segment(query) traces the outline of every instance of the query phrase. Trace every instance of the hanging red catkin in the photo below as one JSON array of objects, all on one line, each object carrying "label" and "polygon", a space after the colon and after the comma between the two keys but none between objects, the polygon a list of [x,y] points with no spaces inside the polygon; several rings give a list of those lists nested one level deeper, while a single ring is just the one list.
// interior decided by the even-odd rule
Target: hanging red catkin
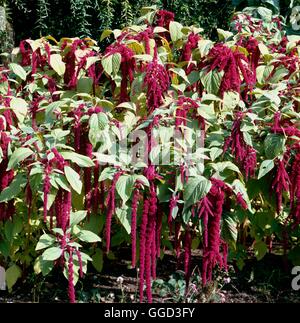
[{"label": "hanging red catkin", "polygon": [[[92,204],[92,169],[91,167],[87,167],[85,168],[84,169],[84,176],[85,196],[85,207],[87,211],[88,220],[90,217],[91,210]],[[85,136],[83,141],[85,146],[84,149],[85,153],[84,155],[91,158],[93,157],[93,147],[86,136]]]},{"label": "hanging red catkin", "polygon": [[160,257],[160,252],[161,238],[162,224],[163,212],[161,208],[158,208],[157,216],[156,233],[156,253],[157,257]]},{"label": "hanging red catkin", "polygon": [[210,216],[214,216],[213,211],[213,204],[210,200],[209,195],[202,198],[199,203],[199,212],[198,217],[201,218],[202,218],[203,226],[203,230],[204,236],[203,243],[205,247],[208,245],[208,220]]},{"label": "hanging red catkin", "polygon": [[146,69],[146,77],[145,75],[143,86],[147,87],[147,104],[149,113],[151,113],[160,106],[163,102],[163,94],[168,90],[170,83],[169,75],[164,66],[158,62],[157,54],[157,50],[155,48],[155,54],[152,62],[148,63]]},{"label": "hanging red catkin", "polygon": [[95,162],[94,174],[93,193],[93,210],[94,214],[96,214],[98,210],[100,203],[101,203],[100,198],[99,180],[100,174],[100,166],[98,161]]},{"label": "hanging red catkin", "polygon": [[141,304],[143,302],[144,290],[144,283],[145,263],[146,242],[146,233],[148,221],[149,207],[150,205],[149,200],[145,200],[144,203],[143,208],[142,221],[140,231],[140,273],[139,271],[140,279],[139,284],[140,300]]},{"label": "hanging red catkin", "polygon": [[[151,246],[151,271],[152,279],[155,280],[156,280],[156,264],[157,256],[156,237],[156,233],[157,227],[156,229],[157,221],[157,212],[155,213],[153,221],[154,221],[153,226],[152,234],[151,241],[152,239]],[[151,289],[151,286],[150,287]]]},{"label": "hanging red catkin", "polygon": [[73,254],[73,249],[74,248],[70,247],[68,249],[69,258],[68,265],[68,294],[70,303],[75,303],[76,301],[74,283],[74,273]]},{"label": "hanging red catkin", "polygon": [[164,10],[158,10],[156,13],[156,25],[168,29],[171,21],[174,21],[175,16],[173,12],[168,11]]},{"label": "hanging red catkin", "polygon": [[107,196],[106,203],[108,209],[106,219],[105,231],[106,243],[106,251],[108,254],[110,250],[111,230],[112,217],[115,212],[115,188],[118,180],[123,173],[122,171],[119,171],[114,175],[110,190],[109,191]]},{"label": "hanging red catkin", "polygon": [[129,48],[125,45],[119,42],[116,42],[108,47],[105,52],[105,56],[109,56],[118,53],[121,55],[121,72],[122,76],[119,103],[130,101],[129,99],[128,91],[127,86],[128,88],[128,81],[131,85],[134,79],[134,73],[136,65],[134,57],[135,53]]},{"label": "hanging red catkin", "polygon": [[208,55],[208,59],[209,71],[213,70],[217,67],[219,72],[224,70],[224,75],[221,82],[220,89],[220,94],[223,98],[224,93],[228,91],[234,91],[240,94],[241,81],[239,69],[241,70],[242,74],[247,85],[251,86],[253,78],[251,70],[249,66],[249,62],[245,55],[238,51],[233,52],[230,48],[223,44],[218,43],[211,49]]},{"label": "hanging red catkin", "polygon": [[83,269],[82,260],[81,253],[77,248],[75,251],[78,259],[79,269],[79,277],[82,278],[83,278]]},{"label": "hanging red catkin", "polygon": [[146,291],[148,303],[152,303],[151,279],[151,270],[152,268],[151,263],[156,261],[156,252],[154,244],[155,244],[155,226],[157,207],[157,203],[156,188],[154,184],[155,183],[151,183],[150,188],[149,210],[147,228],[146,233],[145,268]]},{"label": "hanging red catkin", "polygon": [[128,37],[128,39],[132,39],[131,38],[139,42],[144,42],[145,46],[145,53],[149,55],[150,55],[150,39],[153,39],[154,37],[153,28],[151,27],[149,27],[143,31],[132,37]]},{"label": "hanging red catkin", "polygon": [[288,174],[286,170],[286,168],[288,161],[287,155],[286,154],[282,161],[278,159],[276,163],[277,165],[276,170],[275,177],[272,183],[272,189],[275,193],[276,197],[276,205],[277,213],[279,214],[281,210],[282,206],[282,196],[284,191],[289,193],[290,185],[290,179]]},{"label": "hanging red catkin", "polygon": [[175,225],[175,234],[174,247],[176,254],[177,261],[179,259],[180,255],[180,247],[181,237],[180,232],[181,226],[180,222],[176,222]]},{"label": "hanging red catkin", "polygon": [[232,155],[235,157],[235,161],[239,164],[244,171],[246,179],[250,177],[255,177],[255,170],[257,161],[256,156],[256,152],[253,147],[249,146],[244,139],[243,132],[240,130],[243,117],[243,112],[237,112],[236,117],[233,123],[231,134],[230,136],[226,138],[223,149],[224,154],[230,147]]},{"label": "hanging red catkin", "polygon": [[[71,192],[63,190],[64,189],[60,188],[57,193],[55,200],[55,207],[57,227],[62,228],[64,232],[65,232],[69,225],[71,209],[72,207],[71,203],[72,199]],[[69,165],[68,164],[57,150],[55,147],[50,150],[54,153],[54,157],[51,161],[52,168],[55,165],[56,168],[62,171],[64,171],[64,167]]]},{"label": "hanging red catkin", "polygon": [[190,61],[192,58],[192,51],[198,47],[198,43],[201,38],[198,34],[190,33],[188,37],[187,41],[183,49],[182,56],[182,61],[186,61],[190,63],[189,64],[185,69],[186,75],[189,75],[192,71],[196,70],[196,64],[191,64]]},{"label": "hanging red catkin", "polygon": [[139,189],[139,185],[137,184],[135,188],[133,193],[132,204],[131,223],[131,233],[132,253],[132,268],[135,268],[136,264],[136,239],[137,223],[137,219],[138,203],[140,195]]},{"label": "hanging red catkin", "polygon": [[[8,164],[8,148],[11,141],[10,137],[6,134],[4,130],[8,123],[6,118],[0,117],[0,145],[2,152],[2,160],[0,163],[0,193],[6,188],[10,185],[14,178],[14,170],[7,170]],[[10,200],[7,204],[5,203],[0,203],[0,220],[6,220],[12,217],[15,211],[14,204],[14,200]]]},{"label": "hanging red catkin", "polygon": [[184,267],[186,286],[186,292],[187,294],[190,279],[191,273],[191,255],[192,241],[190,229],[191,228],[187,227],[185,232],[184,241]]},{"label": "hanging red catkin", "polygon": [[[212,186],[208,194],[208,197],[211,202],[213,201],[213,209],[212,207],[213,216],[210,216],[208,220],[208,238],[207,245],[204,244],[203,253],[203,257],[202,282],[205,287],[207,281],[212,281],[212,271],[216,264],[219,264],[220,267],[226,267],[226,258],[222,257],[220,252],[220,248],[223,243],[220,237],[221,223],[221,219],[223,210],[223,206],[225,198],[225,191],[229,189],[226,187],[225,183],[219,180],[211,178]],[[226,254],[227,250],[223,248]]]},{"label": "hanging red catkin", "polygon": [[243,197],[241,193],[239,192],[238,191],[236,201],[238,205],[239,205],[243,208],[241,209],[247,210],[248,208],[248,206]]},{"label": "hanging red catkin", "polygon": [[32,206],[32,201],[33,195],[32,197],[32,192],[29,180],[29,178],[26,186],[26,202],[28,206],[28,220],[29,220],[31,216]]},{"label": "hanging red catkin", "polygon": [[292,228],[295,229],[300,223],[300,153],[298,152],[292,164],[292,169],[290,179],[291,184],[290,187],[290,198],[291,208],[290,217],[294,220]]},{"label": "hanging red catkin", "polygon": [[44,162],[45,166],[44,167],[44,175],[45,175],[43,187],[43,219],[46,224],[47,218],[47,214],[48,196],[49,194],[51,189],[50,178],[50,176],[52,169],[50,161],[47,158]]},{"label": "hanging red catkin", "polygon": [[[64,85],[65,83],[68,89],[73,89],[76,87],[77,83],[77,76],[76,69],[77,59],[75,53],[78,48],[82,49],[86,49],[86,47],[83,41],[79,39],[75,39],[71,46],[69,50],[65,56],[63,60],[66,64],[66,70],[64,74]],[[67,41],[66,41],[61,45],[61,50],[64,50],[67,46]]]}]

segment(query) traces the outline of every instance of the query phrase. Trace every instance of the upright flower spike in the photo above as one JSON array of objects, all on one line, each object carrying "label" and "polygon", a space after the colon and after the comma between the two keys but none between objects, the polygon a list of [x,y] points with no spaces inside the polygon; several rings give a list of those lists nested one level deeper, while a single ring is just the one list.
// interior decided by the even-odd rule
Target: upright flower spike
[{"label": "upright flower spike", "polygon": [[146,74],[143,85],[147,88],[147,101],[148,111],[150,115],[153,111],[163,104],[163,94],[168,90],[170,83],[169,75],[164,66],[158,62],[157,51],[152,62],[148,63],[146,70]]}]

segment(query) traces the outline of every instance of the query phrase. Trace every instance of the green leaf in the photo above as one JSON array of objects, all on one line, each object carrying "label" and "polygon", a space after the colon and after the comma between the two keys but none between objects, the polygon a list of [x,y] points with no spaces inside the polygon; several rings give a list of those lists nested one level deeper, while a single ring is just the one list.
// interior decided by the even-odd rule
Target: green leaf
[{"label": "green leaf", "polygon": [[200,78],[203,85],[207,93],[211,94],[218,95],[222,79],[223,75],[223,72],[219,72],[216,70],[214,70],[207,72],[206,68],[205,70],[200,71]]},{"label": "green leaf", "polygon": [[69,160],[81,167],[92,167],[94,166],[94,162],[88,157],[74,152],[64,151],[65,152],[61,152],[62,157],[67,160]]},{"label": "green leaf", "polygon": [[260,179],[268,173],[274,168],[274,161],[272,160],[264,160],[261,164],[258,176],[258,179]]},{"label": "green leaf", "polygon": [[100,42],[104,40],[106,38],[110,36],[113,32],[113,31],[109,29],[105,29],[102,33],[100,37]]},{"label": "green leaf", "polygon": [[198,43],[198,47],[200,54],[201,58],[202,58],[208,55],[208,54],[210,50],[213,46],[214,45],[212,41],[210,40],[201,39]]},{"label": "green leaf", "polygon": [[60,54],[52,54],[50,57],[50,65],[59,76],[63,76],[65,72],[66,68],[66,64],[62,61],[62,58]]},{"label": "green leaf", "polygon": [[111,179],[112,180],[115,173],[116,173],[116,169],[111,167],[107,167],[103,169],[99,178],[99,182],[107,180],[107,179]]},{"label": "green leaf", "polygon": [[64,172],[67,179],[72,188],[79,194],[81,194],[82,188],[82,183],[80,179],[80,175],[70,167],[69,166],[65,166],[64,168]]},{"label": "green leaf", "polygon": [[59,187],[60,186],[63,189],[67,191],[70,191],[70,189],[67,181],[65,177],[61,174],[55,174],[55,181]]},{"label": "green leaf", "polygon": [[239,93],[235,92],[226,92],[224,93],[223,102],[223,107],[225,111],[231,111],[238,105],[240,100],[240,96]]},{"label": "green leaf", "polygon": [[171,21],[169,26],[170,34],[172,42],[176,42],[178,40],[182,39],[183,35],[182,31],[183,25],[175,21]]},{"label": "green leaf", "polygon": [[188,182],[184,187],[184,191],[183,195],[185,202],[185,208],[187,208],[192,205],[196,203],[208,193],[211,187],[211,183],[209,180],[202,176],[196,176],[198,177],[189,178]]},{"label": "green leaf", "polygon": [[18,196],[25,186],[27,182],[27,178],[22,174],[18,174],[13,180],[8,187],[3,190],[0,195],[0,203],[9,201],[17,196]]},{"label": "green leaf", "polygon": [[38,256],[40,257],[36,258],[34,265],[34,272],[37,274],[42,273],[43,277],[44,276],[48,275],[51,271],[54,265],[54,262],[52,261],[47,261],[42,258],[42,256]]},{"label": "green leaf", "polygon": [[74,212],[71,212],[70,219],[70,226],[72,226],[76,225],[82,221],[86,216],[87,215],[87,211],[78,211]]},{"label": "green leaf", "polygon": [[131,232],[131,211],[132,209],[126,206],[124,206],[124,207],[116,209],[116,214],[119,220],[129,235]]},{"label": "green leaf", "polygon": [[15,63],[11,63],[10,65],[9,63],[9,69],[11,69],[13,73],[17,75],[18,77],[24,81],[25,81],[27,76],[26,72],[23,67]]},{"label": "green leaf", "polygon": [[14,169],[18,163],[24,160],[33,154],[33,153],[32,149],[20,147],[22,148],[17,148],[12,154],[10,157],[7,169],[8,170]]},{"label": "green leaf", "polygon": [[241,194],[248,207],[248,208],[251,212],[251,203],[248,195],[247,190],[245,186],[240,180],[236,179],[236,181],[235,179],[231,185],[233,190],[236,195],[239,193]]},{"label": "green leaf", "polygon": [[85,230],[81,230],[78,235],[78,238],[82,241],[92,243],[96,242],[100,242],[101,240],[99,236],[94,233],[90,231]]},{"label": "green leaf", "polygon": [[95,269],[99,272],[101,272],[103,268],[103,251],[101,249],[97,248],[95,253],[92,258],[92,263]]},{"label": "green leaf", "polygon": [[265,151],[267,159],[273,159],[278,156],[282,154],[285,148],[285,143],[286,141],[283,135],[277,134],[268,134],[266,138],[265,137],[264,146]]},{"label": "green leaf", "polygon": [[184,70],[180,68],[172,68],[168,70],[172,72],[173,72],[182,78],[185,82],[189,84],[189,80]]},{"label": "green leaf", "polygon": [[211,163],[212,168],[216,170],[217,172],[221,173],[226,170],[226,169],[231,170],[235,172],[240,173],[240,171],[238,167],[236,165],[229,161],[225,161],[227,162],[220,162],[212,164]]},{"label": "green leaf", "polygon": [[108,56],[105,56],[101,61],[104,71],[110,76],[116,76],[120,68],[122,56],[118,53],[116,53]]},{"label": "green leaf", "polygon": [[28,105],[26,101],[24,99],[20,98],[13,97],[10,103],[10,107],[15,114],[17,118],[20,123],[23,123],[28,111]]},{"label": "green leaf", "polygon": [[49,247],[54,244],[56,240],[55,237],[52,236],[47,234],[43,234],[40,238],[38,243],[35,249],[36,251],[44,249]]},{"label": "green leaf", "polygon": [[93,89],[93,79],[89,77],[82,77],[78,80],[77,85],[77,92],[80,93],[85,93],[90,94]]},{"label": "green leaf", "polygon": [[218,157],[222,155],[223,151],[224,150],[217,147],[212,147],[210,150],[210,157],[212,161],[216,160]]},{"label": "green leaf", "polygon": [[62,254],[62,249],[58,247],[50,247],[44,251],[42,255],[42,259],[48,261],[53,261],[59,258]]},{"label": "green leaf", "polygon": [[134,180],[133,176],[126,175],[122,175],[118,180],[116,184],[116,189],[118,194],[121,198],[122,199],[122,203],[124,204],[129,200],[133,190],[134,186]]},{"label": "green leaf", "polygon": [[227,213],[223,215],[222,219],[222,236],[225,240],[225,241],[229,243],[230,243],[235,249],[238,236],[238,222],[234,217]]},{"label": "green leaf", "polygon": [[254,245],[255,255],[258,261],[259,260],[260,260],[266,255],[267,251],[267,246],[265,242],[261,241],[256,241]]},{"label": "green leaf", "polygon": [[11,290],[12,288],[20,277],[21,277],[22,273],[20,267],[15,264],[11,266],[6,270],[6,272],[5,276],[8,289]]}]

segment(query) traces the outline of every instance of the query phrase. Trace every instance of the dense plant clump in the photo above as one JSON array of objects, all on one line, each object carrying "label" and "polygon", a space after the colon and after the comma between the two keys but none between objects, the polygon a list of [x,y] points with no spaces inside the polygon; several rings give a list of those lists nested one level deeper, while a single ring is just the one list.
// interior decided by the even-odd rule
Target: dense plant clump
[{"label": "dense plant clump", "polygon": [[21,269],[27,271],[34,260],[34,273],[46,275],[55,267],[60,268],[67,279],[70,303],[76,301],[75,283],[87,272],[88,260],[101,272],[103,259],[112,257],[117,247],[124,244],[131,246],[131,263],[133,268],[138,268],[140,301],[152,302],[152,283],[156,278],[157,259],[162,259],[167,248],[173,250],[179,268],[184,270],[187,291],[191,275],[193,249],[202,249],[202,288],[213,282],[215,267],[227,270],[228,261],[242,268],[248,256],[247,249],[254,249],[257,259],[262,259],[273,240],[283,244],[286,255],[295,263],[300,229],[300,191],[299,68],[300,38],[285,35],[279,19],[266,9],[264,18],[254,18],[256,8],[237,13],[232,22],[232,31],[218,30],[219,42],[207,40],[201,28],[184,26],[175,20],[173,13],[151,7],[144,9],[138,24],[118,30],[104,30],[101,41],[109,37],[111,43],[104,51],[90,38],[64,38],[59,42],[50,36],[36,40],[24,39],[11,55],[11,63],[1,67],[0,76],[0,171],[1,175],[0,190],[0,261],[6,268],[10,290],[21,275]]}]

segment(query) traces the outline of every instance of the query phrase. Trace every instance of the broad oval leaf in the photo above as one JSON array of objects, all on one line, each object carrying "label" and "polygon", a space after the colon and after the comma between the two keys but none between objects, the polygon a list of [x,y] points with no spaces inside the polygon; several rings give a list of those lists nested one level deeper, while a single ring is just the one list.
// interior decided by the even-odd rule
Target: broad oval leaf
[{"label": "broad oval leaf", "polygon": [[81,230],[78,235],[78,238],[82,241],[91,243],[100,242],[101,240],[99,236],[92,232],[87,230]]},{"label": "broad oval leaf", "polygon": [[53,261],[59,258],[62,254],[62,249],[58,247],[50,247],[44,251],[42,255],[42,259],[46,261]]},{"label": "broad oval leaf", "polygon": [[259,173],[258,175],[258,179],[262,178],[264,176],[274,168],[274,161],[272,160],[266,160],[264,161],[263,161],[260,167]]},{"label": "broad oval leaf", "polygon": [[65,152],[61,152],[62,157],[67,160],[69,160],[81,167],[92,167],[94,166],[94,162],[88,157],[74,152],[64,151]]},{"label": "broad oval leaf", "polygon": [[7,170],[11,170],[11,169],[15,168],[18,163],[24,160],[33,154],[33,153],[32,149],[20,147],[22,148],[17,148],[12,154],[10,157],[8,165]]},{"label": "broad oval leaf", "polygon": [[67,179],[72,188],[79,194],[81,194],[82,188],[82,182],[81,182],[79,174],[70,167],[69,166],[65,166],[64,168],[64,172]]},{"label": "broad oval leaf", "polygon": [[63,76],[65,72],[66,68],[66,66],[64,62],[63,63],[62,58],[60,54],[52,54],[50,57],[50,65],[59,76]]},{"label": "broad oval leaf", "polygon": [[183,196],[185,201],[185,208],[187,208],[195,204],[196,203],[208,193],[210,189],[212,184],[209,180],[202,176],[196,176],[198,177],[189,178],[188,183],[185,185],[184,190]]}]

